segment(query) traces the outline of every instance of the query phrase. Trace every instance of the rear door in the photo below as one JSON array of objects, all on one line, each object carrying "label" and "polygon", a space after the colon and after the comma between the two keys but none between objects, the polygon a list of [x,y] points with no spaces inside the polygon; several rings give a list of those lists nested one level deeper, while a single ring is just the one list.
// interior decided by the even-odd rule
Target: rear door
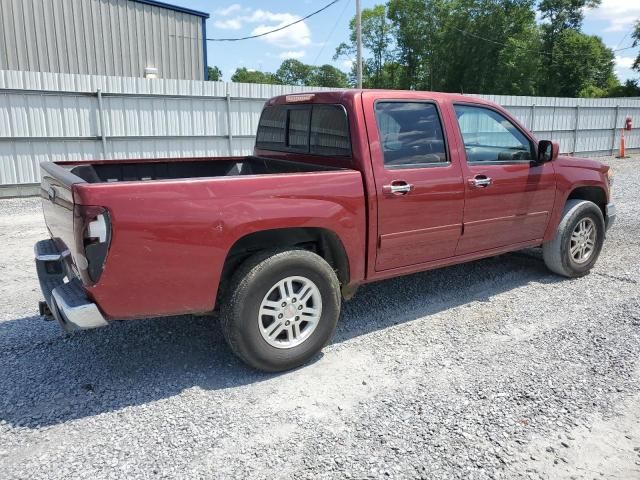
[{"label": "rear door", "polygon": [[410,99],[402,98],[402,92],[390,93],[388,98],[380,99],[378,94],[364,92],[363,97],[378,203],[378,225],[375,270],[380,271],[420,264],[453,256],[461,232],[464,201],[464,190],[462,173],[459,163],[452,160],[448,147],[443,120],[438,103],[428,98]]},{"label": "rear door", "polygon": [[452,105],[459,129],[459,142],[465,147],[457,150],[463,152],[462,167],[465,180],[466,198],[464,212],[464,229],[455,254],[460,255],[513,245],[543,238],[553,206],[555,194],[555,173],[552,163],[538,164],[532,161],[536,152],[532,139],[512,121],[501,112],[489,106],[459,103]]}]

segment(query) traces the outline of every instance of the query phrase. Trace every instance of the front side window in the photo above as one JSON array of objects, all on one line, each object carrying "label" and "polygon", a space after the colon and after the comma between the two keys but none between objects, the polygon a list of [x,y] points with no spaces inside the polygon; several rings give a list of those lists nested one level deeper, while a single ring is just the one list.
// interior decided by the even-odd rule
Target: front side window
[{"label": "front side window", "polygon": [[443,164],[447,162],[447,158],[444,137],[438,111],[434,104],[425,102],[391,101],[377,102],[375,108],[380,138],[384,156],[384,164],[386,168],[401,168]]},{"label": "front side window", "polygon": [[507,118],[495,111],[484,107],[461,105],[454,105],[456,116],[463,139],[468,163],[475,163],[494,162],[507,163],[533,160],[532,144],[528,138],[511,122]]}]

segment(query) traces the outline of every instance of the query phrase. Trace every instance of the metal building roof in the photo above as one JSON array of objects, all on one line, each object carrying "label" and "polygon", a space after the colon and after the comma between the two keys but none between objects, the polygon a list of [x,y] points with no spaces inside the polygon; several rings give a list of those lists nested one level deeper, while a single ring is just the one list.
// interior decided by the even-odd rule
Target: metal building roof
[{"label": "metal building roof", "polygon": [[204,12],[198,11],[183,7],[169,4],[162,2],[154,0],[130,0],[140,3],[154,6],[171,10],[192,15],[197,16],[204,18],[209,18],[209,14]]}]

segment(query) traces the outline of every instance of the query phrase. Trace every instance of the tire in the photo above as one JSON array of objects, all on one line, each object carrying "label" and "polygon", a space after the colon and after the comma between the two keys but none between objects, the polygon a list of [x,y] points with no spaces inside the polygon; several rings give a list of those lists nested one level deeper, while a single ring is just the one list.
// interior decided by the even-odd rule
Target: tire
[{"label": "tire", "polygon": [[[602,212],[597,205],[589,201],[573,199],[575,200],[568,200],[565,206],[561,220],[556,230],[554,238],[550,241],[543,244],[543,258],[548,269],[557,274],[570,278],[580,277],[587,274],[595,264],[602,248],[605,234],[605,224]],[[577,254],[572,254],[572,235],[585,226],[592,226],[596,237],[591,239],[592,246],[588,256],[581,256],[579,244]],[[584,238],[590,238],[587,234]],[[579,238],[578,243],[583,242]]]},{"label": "tire", "polygon": [[[235,355],[251,367],[268,372],[284,371],[303,365],[320,351],[333,335],[340,314],[341,302],[339,282],[335,272],[323,258],[314,253],[304,250],[283,250],[260,253],[246,260],[233,276],[221,310],[221,324],[224,337]],[[282,296],[284,284],[287,294]]]}]

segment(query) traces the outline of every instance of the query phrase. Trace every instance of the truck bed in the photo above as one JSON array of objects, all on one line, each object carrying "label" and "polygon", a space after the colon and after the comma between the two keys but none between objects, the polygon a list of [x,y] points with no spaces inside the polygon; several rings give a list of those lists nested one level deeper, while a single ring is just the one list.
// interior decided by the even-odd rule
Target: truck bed
[{"label": "truck bed", "polygon": [[[351,259],[365,249],[365,200],[361,173],[355,169],[321,166],[313,163],[248,156],[223,158],[95,161],[43,163],[42,195],[44,216],[53,244],[66,265],[66,271],[77,273],[90,303],[95,301],[106,319],[136,318],[211,311],[214,307],[218,286],[227,254],[238,241],[254,233],[283,227],[334,232],[341,240]],[[96,219],[96,211],[106,213],[105,225],[107,250],[101,273],[91,276],[89,270],[91,263],[84,242],[85,216]],[[350,267],[355,275],[362,276],[363,263],[356,260]]]},{"label": "truck bed", "polygon": [[[144,181],[178,179],[227,177],[232,176],[311,172],[338,170],[335,168],[316,164],[273,159],[253,156],[245,157],[232,157],[209,159],[205,158],[193,159],[183,159],[108,161],[72,164],[67,167],[71,173],[88,183],[107,183],[127,181]],[[64,168],[66,164],[58,164]]]}]

